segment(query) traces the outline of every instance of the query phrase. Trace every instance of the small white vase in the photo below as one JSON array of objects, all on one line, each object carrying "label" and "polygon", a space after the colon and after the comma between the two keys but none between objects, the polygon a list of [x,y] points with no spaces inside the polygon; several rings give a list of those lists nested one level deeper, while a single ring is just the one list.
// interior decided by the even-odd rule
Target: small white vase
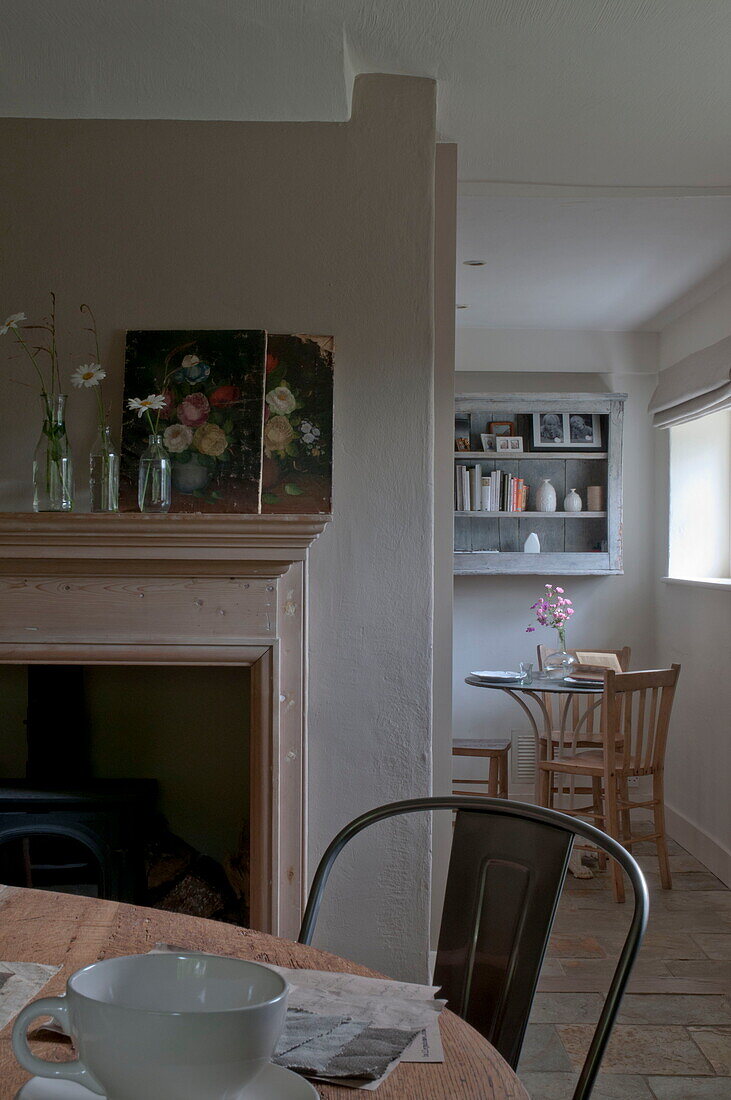
[{"label": "small white vase", "polygon": [[583,506],[581,498],[575,489],[571,489],[564,499],[564,511],[571,512],[580,512]]},{"label": "small white vase", "polygon": [[557,505],[556,491],[549,478],[544,478],[541,485],[536,492],[536,510],[542,512],[555,512]]},{"label": "small white vase", "polygon": [[531,532],[524,542],[524,553],[540,553],[540,542],[536,532]]}]

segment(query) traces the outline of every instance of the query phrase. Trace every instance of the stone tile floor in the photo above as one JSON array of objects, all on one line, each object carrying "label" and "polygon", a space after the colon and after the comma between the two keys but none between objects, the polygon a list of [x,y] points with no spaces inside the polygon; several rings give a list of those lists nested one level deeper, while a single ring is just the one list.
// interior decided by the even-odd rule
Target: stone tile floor
[{"label": "stone tile floor", "polygon": [[[661,890],[654,844],[642,843],[634,849],[650,885],[651,909],[647,933],[593,1095],[593,1100],[731,1100],[731,891],[675,842],[669,842],[673,890]],[[631,914],[631,887],[625,907],[613,903],[609,874],[595,872],[594,879],[581,880],[569,876],[537,993],[518,1072],[533,1100],[569,1100],[609,983]]]}]

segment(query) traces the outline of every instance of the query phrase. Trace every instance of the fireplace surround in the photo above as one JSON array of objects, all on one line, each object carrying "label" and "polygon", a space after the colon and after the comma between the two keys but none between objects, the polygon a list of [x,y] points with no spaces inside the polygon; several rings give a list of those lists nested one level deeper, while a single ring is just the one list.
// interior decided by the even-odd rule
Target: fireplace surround
[{"label": "fireplace surround", "polygon": [[0,664],[165,665],[221,665],[251,668],[250,841],[252,927],[293,938],[298,930],[306,888],[307,776],[306,694],[307,690],[307,559],[310,546],[325,528],[330,516],[81,515],[0,514]]}]

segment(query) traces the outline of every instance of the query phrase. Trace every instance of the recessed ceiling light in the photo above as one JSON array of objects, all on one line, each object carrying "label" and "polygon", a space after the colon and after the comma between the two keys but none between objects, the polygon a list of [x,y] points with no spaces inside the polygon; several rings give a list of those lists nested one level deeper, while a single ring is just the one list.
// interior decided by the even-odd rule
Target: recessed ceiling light
[{"label": "recessed ceiling light", "polygon": [[457,304],[455,309],[461,310],[468,309],[470,305],[464,304]]},{"label": "recessed ceiling light", "polygon": [[477,267],[486,265],[486,261],[474,260],[469,260],[467,261],[463,261],[463,265],[468,266],[472,266]]}]

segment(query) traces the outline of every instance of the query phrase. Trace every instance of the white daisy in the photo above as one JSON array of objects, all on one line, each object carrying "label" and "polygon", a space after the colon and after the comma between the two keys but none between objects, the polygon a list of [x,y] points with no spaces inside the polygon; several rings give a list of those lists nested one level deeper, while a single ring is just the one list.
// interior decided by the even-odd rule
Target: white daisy
[{"label": "white daisy", "polygon": [[150,394],[147,398],[143,399],[133,398],[128,399],[128,409],[138,412],[138,417],[142,417],[147,412],[165,408],[166,402],[165,396],[161,394]]},{"label": "white daisy", "polygon": [[11,329],[16,329],[19,322],[26,320],[26,314],[21,312],[11,315],[7,318],[2,326],[0,326],[0,335],[5,335]]},{"label": "white daisy", "polygon": [[106,373],[99,363],[91,363],[80,366],[73,371],[71,375],[71,382],[75,387],[80,388],[97,386],[106,377]]}]

